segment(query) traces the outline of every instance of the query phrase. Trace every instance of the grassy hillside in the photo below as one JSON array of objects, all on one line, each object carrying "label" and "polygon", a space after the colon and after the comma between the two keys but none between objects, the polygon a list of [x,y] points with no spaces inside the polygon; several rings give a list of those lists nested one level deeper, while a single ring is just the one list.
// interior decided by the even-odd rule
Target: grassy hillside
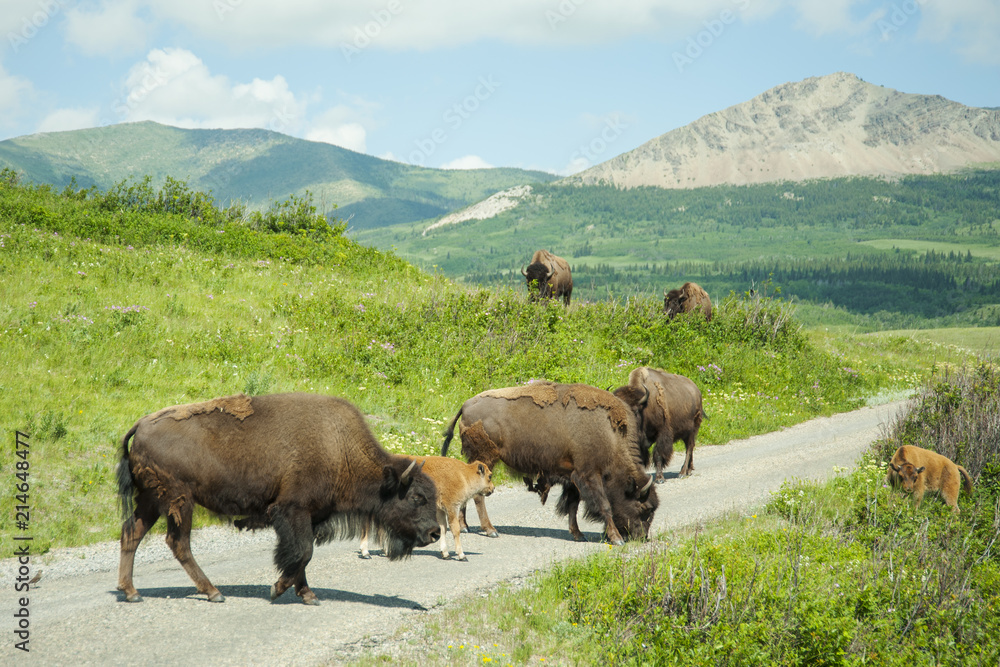
[{"label": "grassy hillside", "polygon": [[[342,395],[361,406],[384,445],[399,452],[430,453],[439,450],[442,426],[466,398],[488,388],[523,383],[536,377],[618,387],[635,366],[648,364],[688,375],[703,388],[709,419],[699,440],[711,445],[842,410],[914,387],[933,360],[958,357],[950,348],[929,347],[901,337],[804,336],[784,303],[762,296],[727,299],[710,324],[694,319],[665,322],[657,300],[614,300],[571,307],[528,303],[522,291],[466,288],[346,239],[303,201],[283,202],[253,216],[198,205],[199,196],[176,188],[151,194],[140,189],[90,194],[19,185],[10,171],[0,174],[0,329],[3,333],[0,417],[6,434],[18,429],[31,435],[33,524],[37,548],[114,538],[119,530],[112,480],[120,439],[136,419],[161,407],[244,391],[251,394],[296,390]],[[12,512],[11,496],[0,501],[0,511]]]},{"label": "grassy hillside", "polygon": [[733,290],[738,293],[769,279],[784,296],[801,302],[800,315],[806,322],[851,324],[866,329],[948,326],[995,326],[1000,324],[1000,256],[1000,170],[984,170],[949,176],[907,177],[894,182],[859,178],[811,182],[673,190],[642,188],[624,190],[603,186],[540,186],[517,207],[492,219],[446,226],[423,235],[424,224],[408,224],[356,233],[358,240],[395,251],[421,267],[435,267],[445,275],[468,283],[522,288],[520,268],[537,248],[546,248],[568,259],[574,272],[574,298],[593,300],[639,294],[655,296],[690,279],[704,285],[717,301]]},{"label": "grassy hillside", "polygon": [[149,176],[157,188],[169,177],[189,183],[195,190],[209,192],[224,205],[239,199],[254,207],[265,206],[272,200],[312,192],[324,212],[339,204],[338,216],[349,220],[354,230],[435,217],[485,198],[499,190],[527,183],[552,181],[555,176],[542,172],[513,169],[446,170],[423,168],[385,160],[321,142],[309,142],[268,130],[186,130],[144,121],[68,132],[36,134],[0,142],[0,166],[20,171],[30,181],[64,188],[73,178],[80,187],[97,186],[104,191],[125,180]]}]

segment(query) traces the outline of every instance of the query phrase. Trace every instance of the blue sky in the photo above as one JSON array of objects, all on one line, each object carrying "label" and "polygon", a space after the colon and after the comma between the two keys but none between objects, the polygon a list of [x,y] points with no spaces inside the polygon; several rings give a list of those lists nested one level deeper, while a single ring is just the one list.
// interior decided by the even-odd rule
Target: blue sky
[{"label": "blue sky", "polygon": [[512,166],[569,174],[605,160],[709,113],[745,101],[778,84],[843,71],[903,92],[940,95],[970,106],[1000,106],[1000,0],[701,0],[617,0],[356,0],[351,3],[319,0],[0,0],[0,138],[144,120],[191,128],[263,127],[310,140],[325,141],[383,158],[434,167]]}]

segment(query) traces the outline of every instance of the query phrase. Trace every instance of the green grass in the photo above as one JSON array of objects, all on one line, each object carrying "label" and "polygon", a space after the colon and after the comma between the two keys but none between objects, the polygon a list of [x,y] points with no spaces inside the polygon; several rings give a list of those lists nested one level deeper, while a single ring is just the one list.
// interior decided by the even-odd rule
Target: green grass
[{"label": "green grass", "polygon": [[[520,588],[505,587],[486,598],[473,599],[437,614],[410,633],[420,638],[398,664],[443,665],[503,664],[616,665],[865,665],[942,665],[995,664],[1000,658],[1000,559],[995,548],[1000,537],[1000,465],[1000,377],[992,366],[982,366],[936,377],[911,412],[892,425],[887,438],[871,449],[853,472],[842,471],[826,484],[788,482],[761,508],[715,521],[708,525],[656,536],[654,540],[562,563]],[[961,516],[956,516],[931,494],[917,510],[901,491],[886,485],[886,459],[899,443],[929,446],[964,464],[977,482],[974,494],[960,496]],[[378,664],[380,656],[373,652],[361,664]]]},{"label": "green grass", "polygon": [[[902,338],[820,337],[801,333],[783,302],[733,297],[720,304],[711,324],[692,317],[666,322],[657,298],[638,298],[564,307],[556,303],[529,304],[523,291],[469,289],[418,271],[394,256],[373,251],[314,225],[307,208],[274,206],[272,212],[246,218],[198,206],[164,214],[174,198],[130,189],[96,198],[21,186],[0,178],[0,330],[5,338],[0,380],[0,419],[7,434],[19,429],[32,435],[32,526],[37,550],[116,537],[119,527],[112,476],[121,437],[138,418],[165,406],[244,391],[258,393],[298,390],[345,396],[369,415],[374,432],[390,450],[424,455],[438,451],[443,427],[465,399],[488,388],[518,384],[537,378],[614,387],[625,383],[632,367],[650,365],[687,375],[701,386],[710,418],[703,427],[700,442],[713,445],[859,406],[875,397],[914,386],[935,360],[954,361],[958,353]],[[0,511],[10,511],[12,499],[0,501]],[[0,537],[9,537],[12,527],[3,525]]]},{"label": "green grass", "polygon": [[901,330],[887,331],[869,335],[873,337],[904,337],[941,346],[950,347],[970,352],[980,357],[996,357],[1000,349],[1000,327],[984,327],[968,328],[951,328],[911,330]]}]

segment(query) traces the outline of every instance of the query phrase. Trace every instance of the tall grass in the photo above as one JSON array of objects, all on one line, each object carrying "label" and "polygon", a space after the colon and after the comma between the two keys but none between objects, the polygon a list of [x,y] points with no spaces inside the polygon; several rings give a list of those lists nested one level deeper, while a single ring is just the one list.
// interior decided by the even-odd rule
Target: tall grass
[{"label": "tall grass", "polygon": [[[700,443],[720,443],[861,405],[870,397],[915,386],[924,372],[923,348],[903,339],[811,338],[780,316],[785,304],[772,298],[751,303],[733,295],[710,324],[694,316],[665,321],[657,299],[631,298],[563,307],[557,303],[529,304],[523,291],[470,290],[418,271],[395,256],[358,246],[293,202],[287,228],[260,227],[213,208],[175,183],[154,194],[132,183],[116,194],[125,204],[87,193],[20,186],[14,178],[0,177],[0,324],[5,352],[0,360],[0,423],[8,435],[17,429],[30,434],[32,443],[33,529],[37,549],[117,537],[112,470],[122,436],[137,418],[165,406],[239,392],[309,391],[345,396],[367,413],[377,437],[391,450],[414,454],[439,452],[442,427],[466,398],[488,388],[518,384],[537,378],[618,387],[636,365],[652,365],[692,377],[702,389],[709,418],[702,427]],[[753,324],[764,320],[786,322],[778,328]],[[0,498],[0,511],[9,512],[12,500]],[[0,540],[12,529],[4,523]]]},{"label": "tall grass", "polygon": [[[574,664],[651,665],[667,664],[898,665],[996,665],[1000,657],[1000,490],[996,482],[996,439],[991,439],[1000,397],[995,368],[981,366],[952,372],[933,381],[909,414],[897,421],[856,470],[821,485],[794,482],[784,486],[763,509],[650,542],[562,564],[519,590],[504,589],[485,602],[473,601],[425,627],[426,654],[412,664],[482,664],[485,660],[516,664]],[[962,515],[955,517],[942,502],[926,502],[916,511],[907,497],[885,484],[886,458],[899,443],[943,433],[941,448],[950,447],[978,479],[974,495],[960,498]],[[984,437],[980,445],[955,448],[955,432],[944,425],[959,423]]]}]

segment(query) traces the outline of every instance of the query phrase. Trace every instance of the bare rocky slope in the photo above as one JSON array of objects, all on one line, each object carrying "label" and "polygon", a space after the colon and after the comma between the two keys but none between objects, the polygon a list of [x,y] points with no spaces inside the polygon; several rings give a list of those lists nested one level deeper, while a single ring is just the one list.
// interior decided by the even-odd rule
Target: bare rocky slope
[{"label": "bare rocky slope", "polygon": [[740,185],[787,180],[794,181],[852,176],[892,177],[897,175],[948,172],[970,165],[1000,161],[1000,110],[968,107],[939,96],[908,94],[866,82],[851,74],[841,72],[777,86],[746,102],[707,115],[683,127],[668,132],[632,150],[560,182],[572,184],[610,184],[620,187],[654,186],[666,188],[688,188],[728,184]]}]

